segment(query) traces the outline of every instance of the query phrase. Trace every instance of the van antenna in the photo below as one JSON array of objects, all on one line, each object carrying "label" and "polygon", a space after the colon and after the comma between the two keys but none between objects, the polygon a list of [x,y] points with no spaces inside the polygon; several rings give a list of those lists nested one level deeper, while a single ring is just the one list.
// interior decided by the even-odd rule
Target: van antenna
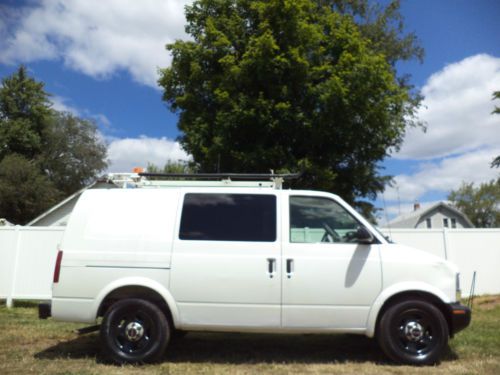
[{"label": "van antenna", "polygon": [[391,242],[393,242],[391,228],[391,226],[389,222],[388,217],[385,198],[385,194],[383,191],[382,196],[384,208],[384,213],[388,230],[389,234],[389,238]]},{"label": "van antenna", "polygon": [[398,202],[398,208],[399,216],[401,216],[401,204],[400,197],[399,186],[396,181],[396,187]]}]

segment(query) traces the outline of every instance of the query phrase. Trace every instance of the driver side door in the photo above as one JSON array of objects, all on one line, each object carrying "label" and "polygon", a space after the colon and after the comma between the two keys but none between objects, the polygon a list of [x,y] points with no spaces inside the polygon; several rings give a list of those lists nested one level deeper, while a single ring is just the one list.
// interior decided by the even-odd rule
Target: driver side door
[{"label": "driver side door", "polygon": [[382,285],[379,246],[375,244],[365,244],[357,243],[354,233],[361,224],[347,209],[331,197],[290,195],[284,207],[283,218],[289,218],[288,225],[284,225],[282,269],[283,269],[282,314],[282,325],[284,329],[337,330],[360,331],[364,330],[371,305],[379,293]]}]

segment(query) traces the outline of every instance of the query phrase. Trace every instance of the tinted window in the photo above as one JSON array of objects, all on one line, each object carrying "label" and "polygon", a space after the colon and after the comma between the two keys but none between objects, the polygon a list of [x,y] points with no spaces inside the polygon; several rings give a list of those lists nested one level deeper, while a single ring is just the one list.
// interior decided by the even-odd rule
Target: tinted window
[{"label": "tinted window", "polygon": [[191,240],[236,241],[248,241],[271,242],[276,240],[276,197],[271,195],[223,194],[186,194],[183,207],[180,229],[180,239]]}]

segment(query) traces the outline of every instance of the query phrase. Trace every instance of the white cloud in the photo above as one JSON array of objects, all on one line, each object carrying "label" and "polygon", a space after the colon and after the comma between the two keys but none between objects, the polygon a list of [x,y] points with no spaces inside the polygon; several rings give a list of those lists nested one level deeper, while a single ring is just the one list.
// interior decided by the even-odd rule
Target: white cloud
[{"label": "white cloud", "polygon": [[422,89],[422,93],[425,97],[424,105],[419,111],[419,118],[427,123],[427,132],[423,133],[420,129],[410,129],[405,139],[401,151],[393,156],[402,159],[428,159],[453,155],[480,148],[496,146],[500,144],[500,116],[491,115],[495,103],[492,100],[492,93],[500,88],[500,59],[489,55],[482,54],[469,57],[459,62],[450,64],[430,77]]},{"label": "white cloud", "polygon": [[183,150],[178,142],[165,138],[153,138],[142,136],[138,138],[115,139],[111,141],[108,147],[108,157],[110,161],[108,172],[131,172],[134,167],[147,167],[148,162],[161,167],[169,160],[174,161],[190,159],[189,155]]},{"label": "white cloud", "polygon": [[0,63],[10,63],[27,62],[46,59],[62,59],[67,67],[97,78],[105,78],[118,71],[128,71],[137,82],[156,87],[157,67],[167,67],[170,63],[170,57],[164,46],[178,38],[186,38],[184,31],[184,8],[188,0],[105,0],[68,1],[56,0],[42,0],[20,9],[7,9],[0,17]]},{"label": "white cloud", "polygon": [[55,95],[51,95],[50,100],[52,103],[52,108],[57,111],[64,112],[68,112],[76,116],[80,116],[81,114],[80,110],[77,108],[68,103],[68,99],[65,98],[60,96]]},{"label": "white cloud", "polygon": [[70,100],[66,98],[57,95],[53,95],[49,98],[52,103],[52,108],[57,111],[64,112],[68,112],[75,116],[80,117],[96,120],[97,124],[105,128],[110,129],[111,125],[111,121],[107,117],[107,116],[101,113],[94,113],[86,109],[81,109],[69,104]]},{"label": "white cloud", "polygon": [[93,118],[98,124],[100,124],[104,127],[109,129],[111,126],[111,122],[107,117],[106,115],[99,113],[97,114],[89,114],[89,116]]},{"label": "white cloud", "polygon": [[401,174],[395,177],[395,186],[386,188],[384,196],[387,201],[393,201],[412,202],[420,199],[425,193],[432,192],[447,193],[452,190],[458,188],[462,182],[472,182],[476,183],[487,182],[497,177],[499,173],[498,169],[490,168],[490,164],[494,157],[500,154],[500,147],[495,147],[476,151],[467,152],[461,155],[447,158],[437,161],[424,162],[420,163],[416,172],[412,174]]},{"label": "white cloud", "polygon": [[495,104],[492,100],[492,93],[500,88],[500,58],[482,54],[473,56],[449,65],[429,78],[421,91],[425,95],[424,106],[419,112],[419,118],[427,123],[428,130],[425,134],[419,129],[411,129],[406,136],[401,151],[392,157],[417,161],[417,168],[395,176],[395,185],[386,189],[384,196],[387,205],[386,212],[381,215],[381,222],[385,222],[385,216],[391,219],[400,214],[404,214],[412,211],[414,202],[419,201],[423,207],[433,204],[435,200],[425,201],[426,196],[436,198],[442,196],[444,200],[450,191],[457,188],[464,182],[473,182],[477,184],[489,181],[499,176],[499,170],[490,168],[491,161],[500,154],[500,116],[491,114]]}]

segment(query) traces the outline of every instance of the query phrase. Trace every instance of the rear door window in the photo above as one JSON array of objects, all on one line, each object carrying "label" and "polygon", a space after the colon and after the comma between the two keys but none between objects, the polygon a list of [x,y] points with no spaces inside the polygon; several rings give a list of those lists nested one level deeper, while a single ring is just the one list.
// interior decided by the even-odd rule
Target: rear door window
[{"label": "rear door window", "polygon": [[276,238],[276,196],[260,194],[218,194],[190,193],[185,195],[181,219],[179,239],[186,240],[229,241],[274,242]]}]

